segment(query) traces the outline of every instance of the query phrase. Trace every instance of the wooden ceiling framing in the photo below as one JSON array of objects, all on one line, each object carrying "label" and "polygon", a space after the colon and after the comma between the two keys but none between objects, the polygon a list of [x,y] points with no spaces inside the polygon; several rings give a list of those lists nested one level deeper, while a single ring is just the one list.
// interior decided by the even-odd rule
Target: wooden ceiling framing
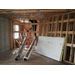
[{"label": "wooden ceiling framing", "polygon": [[[2,16],[12,20],[15,20],[20,21],[20,19],[37,19],[41,17],[39,16],[41,13],[41,16],[44,16],[44,18],[48,17],[52,15],[56,15],[68,12],[75,11],[75,9],[0,9],[0,16]],[[39,14],[39,15],[37,14],[38,12]]]}]

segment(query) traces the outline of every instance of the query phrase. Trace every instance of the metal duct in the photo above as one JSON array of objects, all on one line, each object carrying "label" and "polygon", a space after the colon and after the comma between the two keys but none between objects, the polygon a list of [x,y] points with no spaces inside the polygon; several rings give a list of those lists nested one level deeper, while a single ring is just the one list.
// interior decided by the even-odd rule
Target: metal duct
[{"label": "metal duct", "polygon": [[39,11],[36,11],[38,16],[41,18],[44,18],[43,13]]},{"label": "metal duct", "polygon": [[5,11],[10,14],[20,18],[24,19],[26,18],[22,17],[19,15],[12,13],[12,11],[6,11],[6,9],[2,9],[2,11]]}]

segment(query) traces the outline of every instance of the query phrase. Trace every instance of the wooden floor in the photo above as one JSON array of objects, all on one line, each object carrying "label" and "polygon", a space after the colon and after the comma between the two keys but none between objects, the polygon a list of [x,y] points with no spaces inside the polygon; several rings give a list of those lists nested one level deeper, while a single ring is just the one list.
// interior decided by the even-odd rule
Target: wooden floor
[{"label": "wooden floor", "polygon": [[15,53],[14,55],[12,50],[10,50],[1,54],[0,55],[0,65],[64,65],[64,64],[53,60],[43,56],[35,53],[33,51],[28,61],[23,61],[24,51],[22,54],[21,58],[17,61],[15,61]]}]

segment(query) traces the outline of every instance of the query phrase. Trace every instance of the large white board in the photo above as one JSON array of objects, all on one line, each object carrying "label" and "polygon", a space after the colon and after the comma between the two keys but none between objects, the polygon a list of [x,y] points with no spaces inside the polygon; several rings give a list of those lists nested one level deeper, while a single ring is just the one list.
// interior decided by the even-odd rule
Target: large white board
[{"label": "large white board", "polygon": [[60,59],[63,47],[65,39],[66,38],[53,37],[47,37],[39,36],[37,45],[36,50],[36,52],[43,55],[58,61],[60,61]]}]

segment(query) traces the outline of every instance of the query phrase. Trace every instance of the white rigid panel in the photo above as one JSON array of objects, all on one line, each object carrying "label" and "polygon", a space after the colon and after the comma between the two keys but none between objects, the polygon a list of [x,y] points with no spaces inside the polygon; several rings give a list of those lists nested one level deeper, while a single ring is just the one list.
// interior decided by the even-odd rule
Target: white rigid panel
[{"label": "white rigid panel", "polygon": [[36,52],[43,55],[51,58],[58,61],[60,60],[60,58],[63,46],[64,40],[64,38],[51,37],[47,37],[39,36],[37,45],[36,50]]}]

